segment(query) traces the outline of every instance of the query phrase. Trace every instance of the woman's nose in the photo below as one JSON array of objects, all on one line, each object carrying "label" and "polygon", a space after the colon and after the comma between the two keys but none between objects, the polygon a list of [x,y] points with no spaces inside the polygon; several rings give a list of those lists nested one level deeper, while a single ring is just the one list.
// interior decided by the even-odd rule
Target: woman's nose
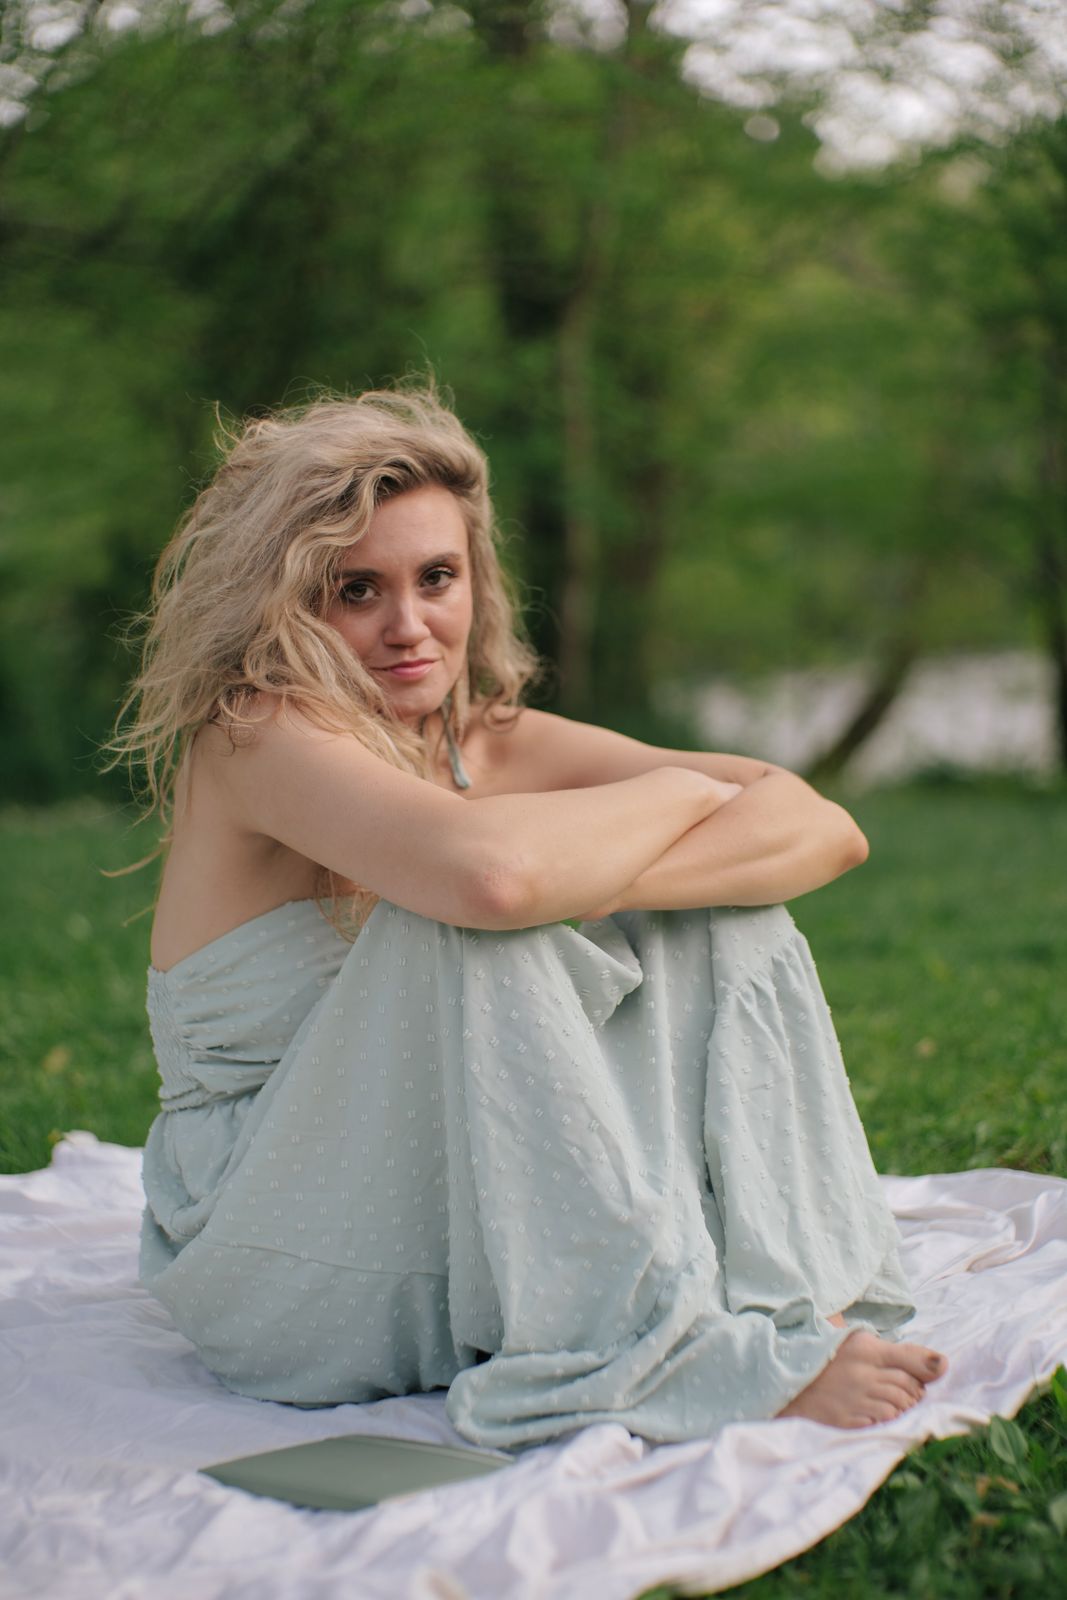
[{"label": "woman's nose", "polygon": [[428,636],[429,630],[419,608],[418,597],[414,594],[402,594],[395,597],[389,616],[385,632],[386,641],[397,644],[409,644],[420,641]]}]

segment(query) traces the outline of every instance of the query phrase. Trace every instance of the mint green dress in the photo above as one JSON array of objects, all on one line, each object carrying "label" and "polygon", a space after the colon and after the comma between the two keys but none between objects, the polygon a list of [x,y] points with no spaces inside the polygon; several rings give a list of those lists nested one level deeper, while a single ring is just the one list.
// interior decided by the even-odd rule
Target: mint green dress
[{"label": "mint green dress", "polygon": [[596,922],[503,932],[460,931],[380,901],[354,944],[344,942],[312,901],[296,901],[251,920],[162,973],[150,968],[147,1004],[161,1079],[161,1110],[146,1141],[141,1276],[213,1373],[234,1392],[279,1401],[329,1405],[446,1387],[450,1419],[472,1443],[509,1449],[543,1442],[590,1422],[617,1421],[654,1442],[697,1438],[734,1419],[771,1417],[812,1380],[855,1324],[888,1332],[913,1314],[893,1221],[879,1188],[808,945],[784,907],[627,913]]}]

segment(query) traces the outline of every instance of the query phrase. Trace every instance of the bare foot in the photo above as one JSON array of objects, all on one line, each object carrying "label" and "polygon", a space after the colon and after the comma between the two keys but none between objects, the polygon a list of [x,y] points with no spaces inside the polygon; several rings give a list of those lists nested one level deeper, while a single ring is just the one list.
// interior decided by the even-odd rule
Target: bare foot
[{"label": "bare foot", "polygon": [[926,1347],[910,1343],[892,1344],[863,1329],[848,1335],[824,1370],[779,1413],[780,1417],[799,1416],[832,1426],[856,1428],[893,1420],[922,1398],[927,1384],[947,1371],[947,1359]]}]

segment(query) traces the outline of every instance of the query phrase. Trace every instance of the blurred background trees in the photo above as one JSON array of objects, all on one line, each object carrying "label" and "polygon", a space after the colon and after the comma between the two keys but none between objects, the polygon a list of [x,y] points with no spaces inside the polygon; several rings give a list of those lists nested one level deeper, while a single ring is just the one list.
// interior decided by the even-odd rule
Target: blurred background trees
[{"label": "blurred background trees", "polygon": [[[1061,52],[974,1],[915,6],[666,5],[617,0],[586,6],[506,0],[256,0],[46,5],[8,0],[0,57],[0,749],[7,796],[35,801],[100,787],[92,764],[131,666],[117,628],[143,604],[154,560],[195,487],[212,469],[213,404],[237,414],[305,397],[317,384],[352,391],[431,367],[485,446],[535,642],[554,665],[542,702],[640,732],[654,729],[662,685],[804,665],[864,662],[866,687],[821,752],[817,771],[836,772],[876,726],[917,659],[944,651],[1038,644],[1052,661],[1067,761],[1067,126]],[[900,130],[882,102],[904,88],[915,100]],[[770,11],[796,25],[770,49]]]}]

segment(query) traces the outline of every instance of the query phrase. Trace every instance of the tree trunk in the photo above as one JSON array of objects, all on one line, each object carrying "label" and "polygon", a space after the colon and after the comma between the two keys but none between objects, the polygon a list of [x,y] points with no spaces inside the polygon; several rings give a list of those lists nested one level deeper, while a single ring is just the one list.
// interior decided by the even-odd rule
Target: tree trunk
[{"label": "tree trunk", "polygon": [[[536,356],[541,345],[553,345],[562,318],[565,295],[554,274],[545,270],[537,221],[524,188],[515,181],[513,143],[521,134],[506,111],[483,146],[483,179],[486,196],[486,245],[506,346]],[[537,654],[558,669],[560,649],[560,594],[565,563],[562,500],[557,474],[522,470],[511,510],[527,534],[522,573],[533,600],[526,619]],[[471,0],[466,9],[492,72],[491,104],[506,108],[509,85],[525,74],[533,56],[543,7],[508,3],[502,9],[497,0]],[[529,425],[529,399],[520,386],[501,389],[493,423],[499,435],[521,439]],[[549,672],[535,693],[535,703],[554,705],[558,698],[557,674]]]},{"label": "tree trunk", "polygon": [[[563,426],[564,493],[563,574],[560,595],[560,636],[561,705],[570,714],[589,715],[593,709],[593,652],[599,596],[598,560],[600,540],[597,513],[599,477],[594,390],[596,320],[618,218],[618,192],[613,183],[613,170],[622,162],[632,137],[630,98],[620,76],[616,75],[606,110],[599,164],[599,188],[586,213],[582,255],[577,278],[565,305],[559,331],[559,365]],[[628,65],[646,29],[652,0],[623,0],[628,24],[622,59]]]},{"label": "tree trunk", "polygon": [[565,306],[559,332],[559,364],[563,437],[563,572],[560,593],[559,663],[562,707],[571,714],[588,714],[592,699],[591,662],[593,632],[595,628],[598,539],[596,508],[597,482],[597,457],[592,388],[592,323],[598,275],[588,274]]},{"label": "tree trunk", "polygon": [[845,727],[830,746],[811,764],[806,775],[812,783],[821,783],[837,777],[848,762],[877,729],[896,700],[919,653],[919,641],[910,633],[901,636],[891,642],[862,700]]},{"label": "tree trunk", "polygon": [[[626,476],[627,493],[634,506],[636,529],[628,540],[611,551],[610,571],[602,587],[607,625],[600,629],[596,649],[597,681],[603,685],[611,711],[644,718],[649,713],[652,687],[665,673],[652,623],[656,612],[651,602],[669,543],[671,525],[668,512],[673,473],[661,458],[651,452],[647,460],[634,464]],[[653,413],[660,401],[652,377],[643,388]]]},{"label": "tree trunk", "polygon": [[[541,269],[536,218],[531,218],[509,170],[507,138],[486,153],[490,192],[489,235],[502,317],[510,340],[521,343],[550,339],[554,346],[560,417],[560,482],[558,494],[549,495],[533,481],[526,486],[520,517],[537,535],[531,550],[531,577],[547,601],[533,620],[538,648],[554,656],[559,670],[559,704],[571,714],[588,714],[592,708],[592,657],[597,615],[599,470],[595,410],[595,339],[597,316],[617,210],[612,174],[626,147],[626,95],[616,79],[610,92],[602,126],[596,186],[581,219],[580,242],[572,270],[563,282]],[[467,9],[493,63],[518,71],[532,51],[545,6],[475,0]],[[644,31],[651,0],[625,0],[629,28],[624,56]],[[519,396],[511,419],[505,414],[501,421],[521,430],[525,413]]]},{"label": "tree trunk", "polygon": [[1045,366],[1042,401],[1038,507],[1034,549],[1037,601],[1053,673],[1057,741],[1061,765],[1067,768],[1067,464],[1065,460],[1063,432],[1067,422],[1067,350],[1055,347],[1049,351]]}]

